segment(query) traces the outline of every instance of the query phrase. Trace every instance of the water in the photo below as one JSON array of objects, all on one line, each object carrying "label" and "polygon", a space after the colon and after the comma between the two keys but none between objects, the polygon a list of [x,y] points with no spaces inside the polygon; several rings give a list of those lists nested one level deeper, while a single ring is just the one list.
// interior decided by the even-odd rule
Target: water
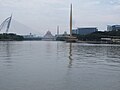
[{"label": "water", "polygon": [[10,41],[12,42],[0,42],[0,90],[120,90],[120,45],[89,44],[73,43],[72,44],[63,42],[50,42],[40,41],[14,42]]}]

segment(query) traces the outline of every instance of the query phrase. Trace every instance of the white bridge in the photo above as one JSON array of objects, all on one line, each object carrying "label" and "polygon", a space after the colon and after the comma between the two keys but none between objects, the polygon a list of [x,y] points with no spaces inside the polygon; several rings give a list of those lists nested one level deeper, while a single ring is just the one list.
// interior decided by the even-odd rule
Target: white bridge
[{"label": "white bridge", "polygon": [[11,14],[11,16],[4,20],[0,26],[0,31],[3,29],[5,29],[7,34],[8,32],[10,27],[12,16]]}]

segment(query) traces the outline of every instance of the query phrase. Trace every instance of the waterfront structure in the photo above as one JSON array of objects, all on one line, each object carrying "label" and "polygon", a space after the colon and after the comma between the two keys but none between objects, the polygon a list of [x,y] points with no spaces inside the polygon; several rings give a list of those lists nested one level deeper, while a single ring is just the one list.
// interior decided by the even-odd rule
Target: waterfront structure
[{"label": "waterfront structure", "polygon": [[89,27],[85,28],[80,28],[74,29],[72,30],[72,34],[81,35],[85,35],[90,34],[94,32],[97,32],[99,30],[95,27]]},{"label": "waterfront structure", "polygon": [[37,41],[42,39],[42,37],[34,35],[31,33],[28,35],[23,35],[24,39],[24,40],[28,40]]},{"label": "waterfront structure", "polygon": [[47,41],[51,41],[55,40],[55,37],[50,33],[52,32],[48,31],[47,32],[42,39],[42,40]]},{"label": "waterfront structure", "polygon": [[30,35],[23,35],[24,38],[33,38],[35,36],[31,34],[33,33],[28,34]]},{"label": "waterfront structure", "polygon": [[62,34],[56,35],[55,38],[56,36],[56,41],[65,41],[66,37],[69,37],[69,33],[68,35],[66,31]]},{"label": "waterfront structure", "polygon": [[120,31],[120,25],[111,25],[113,26],[109,25],[107,27],[107,31]]}]

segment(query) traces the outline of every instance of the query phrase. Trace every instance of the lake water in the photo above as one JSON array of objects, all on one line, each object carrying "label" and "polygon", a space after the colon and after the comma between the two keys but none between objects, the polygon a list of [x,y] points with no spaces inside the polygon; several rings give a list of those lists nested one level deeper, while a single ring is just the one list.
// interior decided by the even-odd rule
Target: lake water
[{"label": "lake water", "polygon": [[49,41],[51,42],[43,41],[30,41],[16,42],[13,41],[9,42],[0,42],[0,90],[120,90],[120,45],[98,44],[92,44],[72,43],[73,44],[62,42],[55,42]]}]

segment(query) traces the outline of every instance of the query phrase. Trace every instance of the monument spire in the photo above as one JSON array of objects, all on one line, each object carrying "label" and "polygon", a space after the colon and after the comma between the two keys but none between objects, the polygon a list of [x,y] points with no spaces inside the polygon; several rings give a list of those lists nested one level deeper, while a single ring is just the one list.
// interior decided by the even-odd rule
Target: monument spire
[{"label": "monument spire", "polygon": [[70,36],[72,36],[72,5],[71,3],[70,12]]},{"label": "monument spire", "polygon": [[72,36],[72,5],[71,3],[70,10],[70,36],[66,37],[65,40],[67,42],[77,42],[78,40],[76,37]]}]

